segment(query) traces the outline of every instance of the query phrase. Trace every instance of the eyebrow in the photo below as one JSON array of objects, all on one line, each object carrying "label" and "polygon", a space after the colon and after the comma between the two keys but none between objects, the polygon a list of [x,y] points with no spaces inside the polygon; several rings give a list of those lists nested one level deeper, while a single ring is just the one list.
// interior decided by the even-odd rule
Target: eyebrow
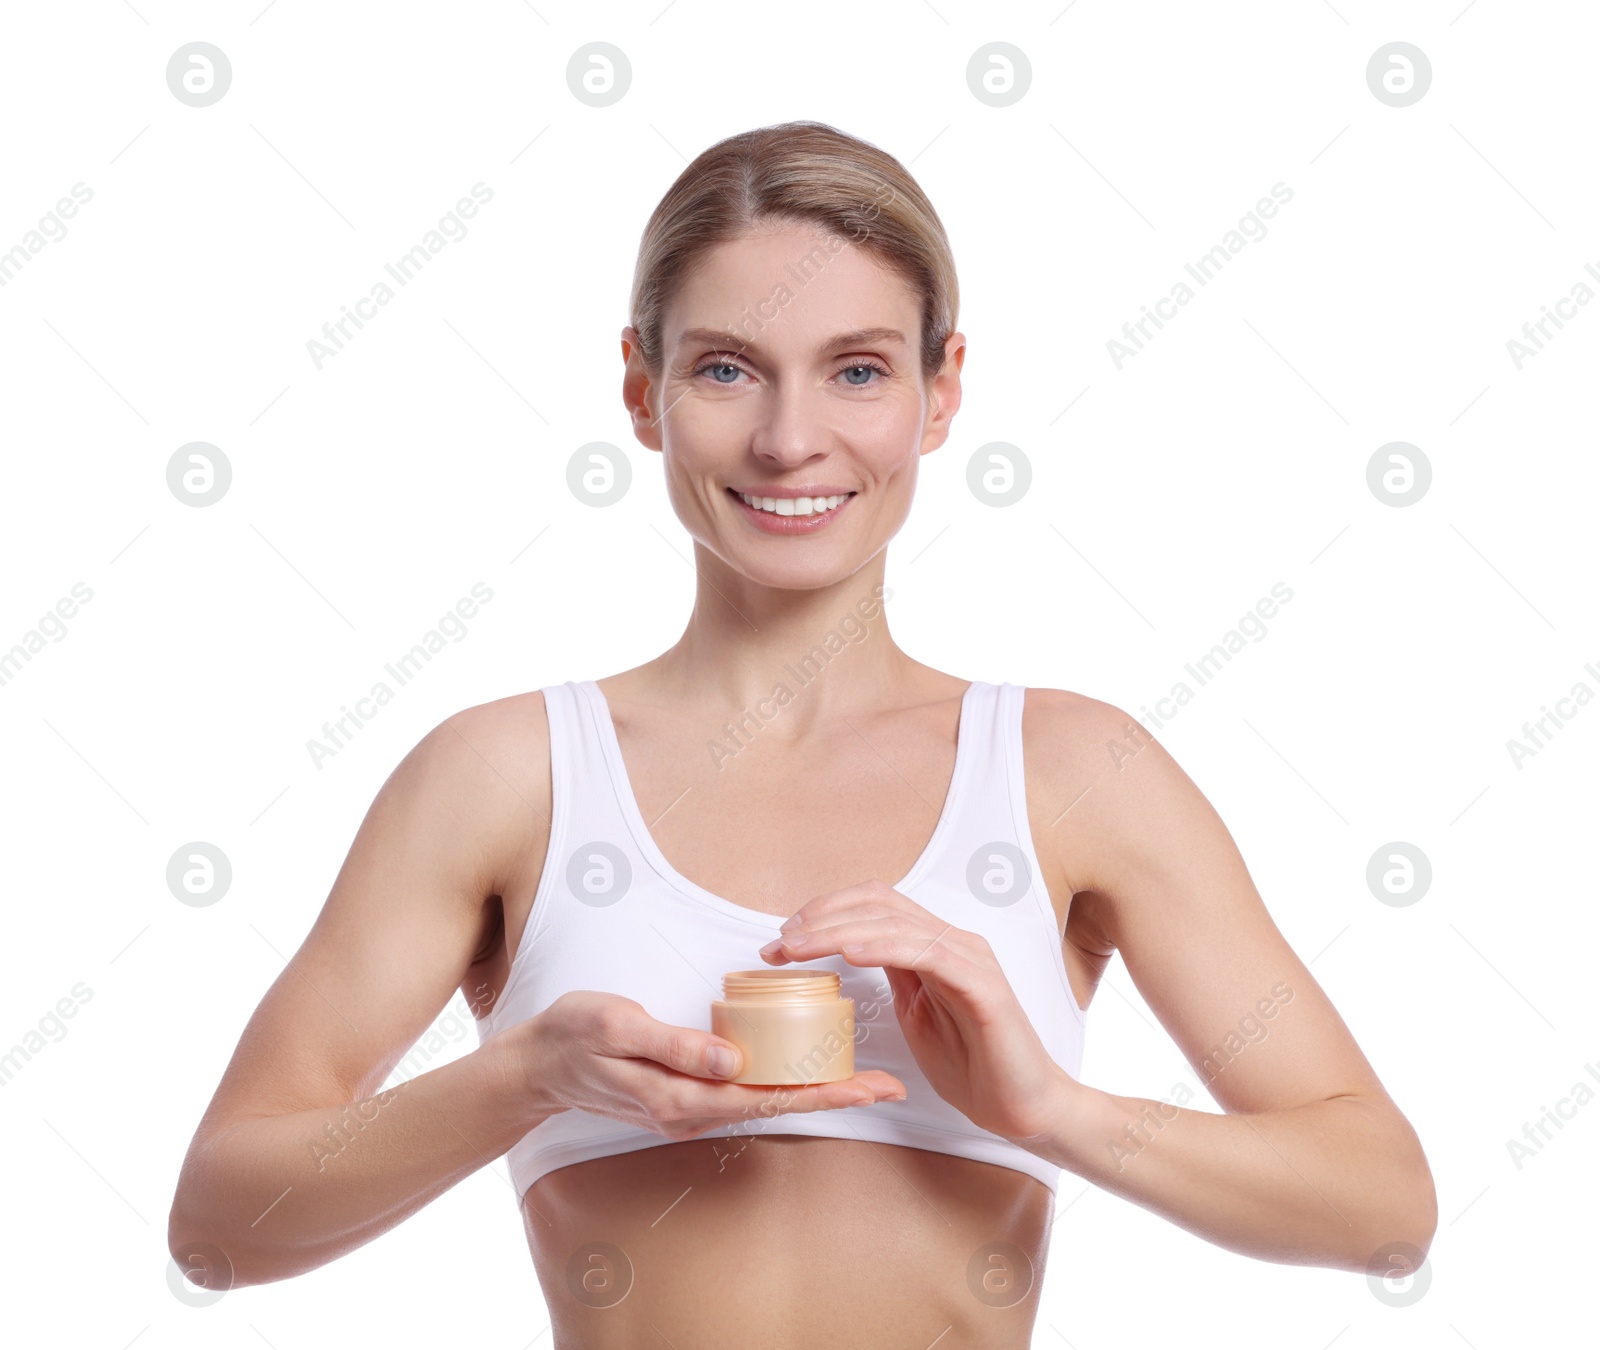
[{"label": "eyebrow", "polygon": [[[734,332],[704,327],[692,327],[681,333],[678,340],[679,345],[708,345],[723,350],[760,353],[760,345]],[[851,349],[877,345],[897,343],[908,348],[909,344],[901,330],[884,327],[871,327],[854,330],[836,335],[822,345],[828,350]]]}]

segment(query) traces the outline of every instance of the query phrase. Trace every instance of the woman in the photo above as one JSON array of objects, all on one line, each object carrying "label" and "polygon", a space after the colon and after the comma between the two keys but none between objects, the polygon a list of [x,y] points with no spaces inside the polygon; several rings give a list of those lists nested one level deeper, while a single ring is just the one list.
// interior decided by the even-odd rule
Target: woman
[{"label": "woman", "polygon": [[[910,511],[920,457],[944,444],[962,392],[955,270],[938,216],[895,158],[820,123],[790,123],[729,138],[691,163],[655,210],[643,237],[623,346],[625,400],[638,441],[661,454],[672,506],[695,540],[697,600],[680,641],[652,661],[599,681],[574,681],[465,710],[425,736],[378,793],[312,932],[253,1016],[189,1150],[170,1218],[170,1250],[194,1281],[219,1287],[284,1279],[360,1246],[506,1152],[557,1346],[1028,1345],[1063,1168],[1230,1249],[1268,1260],[1391,1272],[1418,1265],[1436,1226],[1433,1182],[1419,1142],[1326,998],[1271,921],[1227,829],[1168,753],[1117,707],[1076,693],[962,679],[911,659],[891,639],[882,605],[885,551]],[[737,1083],[738,1046],[708,1031],[723,972],[794,965],[837,972],[856,1005],[855,1073],[783,1089]],[[1113,950],[1227,1115],[1105,1093],[1079,1081],[1084,1010]],[[459,986],[479,1020],[480,1049],[380,1094],[379,1087]]]}]

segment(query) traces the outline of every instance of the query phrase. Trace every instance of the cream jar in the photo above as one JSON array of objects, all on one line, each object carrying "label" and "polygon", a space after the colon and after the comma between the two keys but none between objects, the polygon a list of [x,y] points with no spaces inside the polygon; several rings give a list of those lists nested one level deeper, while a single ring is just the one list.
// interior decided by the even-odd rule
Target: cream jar
[{"label": "cream jar", "polygon": [[840,996],[840,978],[837,972],[813,969],[761,969],[725,973],[723,980],[723,999],[711,1003],[711,1032],[739,1047],[744,1057],[739,1074],[725,1081],[758,1085],[801,1085],[850,1079],[854,1074],[854,1000]]}]

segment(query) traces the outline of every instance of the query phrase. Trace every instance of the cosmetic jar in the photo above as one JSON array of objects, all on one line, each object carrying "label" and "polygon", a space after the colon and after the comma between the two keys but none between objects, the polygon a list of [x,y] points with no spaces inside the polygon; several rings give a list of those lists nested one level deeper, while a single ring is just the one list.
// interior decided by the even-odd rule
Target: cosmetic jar
[{"label": "cosmetic jar", "polygon": [[723,978],[723,999],[711,1003],[711,1031],[740,1048],[743,1058],[739,1074],[725,1081],[758,1085],[801,1085],[850,1079],[854,1074],[854,1000],[840,996],[840,977],[836,972],[823,970],[763,969],[727,972]]}]

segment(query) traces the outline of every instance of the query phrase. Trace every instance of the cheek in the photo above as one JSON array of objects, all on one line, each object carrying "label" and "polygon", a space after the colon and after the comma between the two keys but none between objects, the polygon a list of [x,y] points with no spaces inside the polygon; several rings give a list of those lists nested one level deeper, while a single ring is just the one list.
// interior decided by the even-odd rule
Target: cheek
[{"label": "cheek", "polygon": [[666,443],[672,446],[684,464],[702,467],[715,463],[726,452],[737,436],[747,434],[755,414],[755,405],[742,400],[702,396],[692,385],[663,390],[665,413],[663,424]]}]

